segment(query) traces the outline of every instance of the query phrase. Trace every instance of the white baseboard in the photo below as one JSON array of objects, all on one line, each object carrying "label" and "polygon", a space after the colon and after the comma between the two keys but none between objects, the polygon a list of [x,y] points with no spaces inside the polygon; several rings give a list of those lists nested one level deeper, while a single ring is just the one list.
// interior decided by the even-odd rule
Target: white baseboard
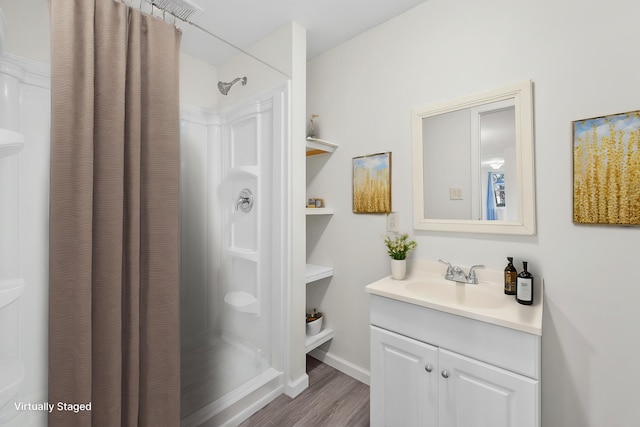
[{"label": "white baseboard", "polygon": [[300,376],[297,380],[288,382],[285,387],[284,393],[288,396],[292,398],[296,397],[298,395],[303,391],[309,386],[309,376],[305,373],[304,375]]},{"label": "white baseboard", "polygon": [[364,369],[348,361],[318,347],[315,349],[309,352],[309,355],[334,368],[342,372],[367,385],[370,385],[370,371]]}]

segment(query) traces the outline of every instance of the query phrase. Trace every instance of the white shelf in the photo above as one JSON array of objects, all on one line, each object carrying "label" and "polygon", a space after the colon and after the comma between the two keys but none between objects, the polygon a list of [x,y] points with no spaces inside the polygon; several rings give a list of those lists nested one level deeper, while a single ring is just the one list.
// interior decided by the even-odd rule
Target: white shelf
[{"label": "white shelf", "polygon": [[305,344],[307,353],[319,346],[332,339],[335,334],[333,330],[329,328],[322,329],[318,334],[311,336],[306,336]]},{"label": "white shelf", "polygon": [[306,215],[333,215],[334,213],[333,209],[329,208],[306,208]]},{"label": "white shelf", "polygon": [[236,167],[232,167],[228,170],[229,174],[237,175],[241,175],[243,174],[248,175],[254,177],[258,176],[259,172],[259,171],[257,166],[234,166]]},{"label": "white shelf", "polygon": [[307,137],[306,140],[306,155],[309,156],[319,154],[327,153],[331,153],[335,151],[338,147],[338,145],[322,139]]},{"label": "white shelf", "polygon": [[6,129],[0,128],[0,158],[10,156],[19,152],[23,148],[24,142],[24,138],[22,134],[12,131]]},{"label": "white shelf", "polygon": [[257,314],[259,310],[259,306],[258,301],[254,296],[248,293],[244,292],[236,292],[229,292],[225,294],[224,299],[225,303],[237,310],[241,312]]},{"label": "white shelf", "polygon": [[321,279],[333,276],[334,271],[332,267],[329,267],[311,264],[306,264],[306,283],[310,283]]},{"label": "white shelf", "polygon": [[24,367],[23,362],[17,359],[4,359],[0,361],[0,409],[4,406],[16,396],[24,377]]},{"label": "white shelf", "polygon": [[19,298],[23,291],[25,281],[21,278],[15,278],[17,279],[0,280],[0,309],[8,305]]},{"label": "white shelf", "polygon": [[227,254],[232,256],[254,262],[258,262],[258,255],[257,251],[251,250],[235,247],[230,247],[226,249]]},{"label": "white shelf", "polygon": [[[328,141],[317,138],[306,137],[306,155],[307,157],[319,154],[332,153],[338,148],[338,145]],[[333,276],[334,271],[332,267],[321,266],[312,264],[306,264],[306,283],[311,283],[329,277]],[[329,328],[325,328],[318,333],[311,336],[307,335],[305,341],[306,352],[308,353],[314,349],[330,340],[334,337],[334,331]],[[330,208],[306,208],[306,216],[334,215],[334,210]]]}]

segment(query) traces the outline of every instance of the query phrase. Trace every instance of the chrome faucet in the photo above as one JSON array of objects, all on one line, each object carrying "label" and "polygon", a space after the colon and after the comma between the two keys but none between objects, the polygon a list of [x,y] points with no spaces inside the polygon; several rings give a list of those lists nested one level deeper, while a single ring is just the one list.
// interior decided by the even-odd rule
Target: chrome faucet
[{"label": "chrome faucet", "polygon": [[474,265],[470,268],[468,276],[461,267],[457,266],[452,266],[447,260],[440,259],[439,262],[447,265],[447,270],[444,277],[445,279],[461,283],[472,284],[477,284],[478,282],[476,273],[476,269],[485,268],[485,265]]}]

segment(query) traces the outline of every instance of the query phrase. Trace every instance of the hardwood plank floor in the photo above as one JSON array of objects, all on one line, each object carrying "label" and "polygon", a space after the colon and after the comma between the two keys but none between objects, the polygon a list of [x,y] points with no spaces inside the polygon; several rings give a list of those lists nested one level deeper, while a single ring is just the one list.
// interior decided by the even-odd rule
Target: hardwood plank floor
[{"label": "hardwood plank floor", "polygon": [[369,426],[369,387],[345,374],[307,355],[307,370],[310,386],[294,399],[282,394],[264,408],[242,423],[240,427],[362,427]]}]

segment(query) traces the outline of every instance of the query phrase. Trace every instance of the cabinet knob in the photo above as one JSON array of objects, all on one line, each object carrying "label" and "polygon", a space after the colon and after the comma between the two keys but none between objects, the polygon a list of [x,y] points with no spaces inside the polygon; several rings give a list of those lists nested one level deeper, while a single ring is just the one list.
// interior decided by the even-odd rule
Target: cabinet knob
[{"label": "cabinet knob", "polygon": [[425,366],[425,371],[429,373],[431,373],[433,369],[432,365],[429,364]]},{"label": "cabinet knob", "polygon": [[449,372],[445,370],[444,369],[441,373],[442,377],[446,379],[447,378],[449,378]]}]

